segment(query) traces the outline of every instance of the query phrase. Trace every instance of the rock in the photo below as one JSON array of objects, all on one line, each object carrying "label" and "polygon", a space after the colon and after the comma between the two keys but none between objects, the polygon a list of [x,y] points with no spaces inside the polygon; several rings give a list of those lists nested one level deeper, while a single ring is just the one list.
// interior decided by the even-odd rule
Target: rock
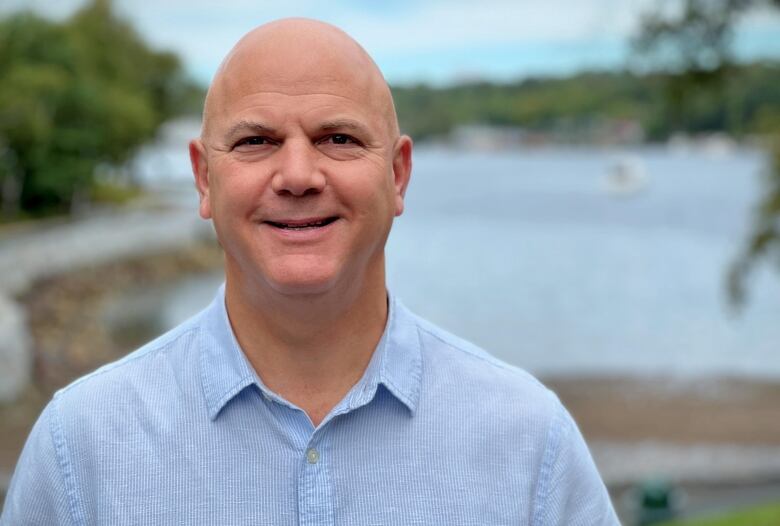
[{"label": "rock", "polygon": [[32,358],[30,348],[30,339],[26,324],[24,312],[18,304],[0,295],[0,403],[11,402],[17,398],[30,381],[32,372]]},{"label": "rock", "polygon": [[14,400],[31,380],[32,368],[32,339],[27,328],[24,307],[13,302],[13,298],[21,295],[39,280],[87,266],[103,264],[165,250],[181,249],[204,239],[215,239],[210,223],[200,219],[195,211],[190,206],[158,210],[135,210],[97,214],[91,217],[41,226],[19,234],[2,236],[0,247],[0,402]]}]

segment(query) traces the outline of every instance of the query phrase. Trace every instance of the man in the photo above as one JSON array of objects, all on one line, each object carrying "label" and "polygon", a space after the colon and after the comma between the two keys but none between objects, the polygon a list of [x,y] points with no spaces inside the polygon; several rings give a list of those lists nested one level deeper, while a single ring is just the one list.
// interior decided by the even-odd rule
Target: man
[{"label": "man", "polygon": [[384,247],[394,216],[400,215],[411,170],[412,140],[400,135],[390,92],[375,64],[358,44],[335,27],[309,20],[289,19],[262,26],[245,36],[226,57],[210,88],[205,105],[202,136],[189,145],[202,217],[212,219],[225,255],[226,282],[213,304],[201,314],[124,359],[87,376],[56,394],[31,433],[11,484],[2,524],[530,524],[603,525],[617,523],[605,490],[577,428],[555,397],[528,374],[509,366],[410,313],[385,290]]}]

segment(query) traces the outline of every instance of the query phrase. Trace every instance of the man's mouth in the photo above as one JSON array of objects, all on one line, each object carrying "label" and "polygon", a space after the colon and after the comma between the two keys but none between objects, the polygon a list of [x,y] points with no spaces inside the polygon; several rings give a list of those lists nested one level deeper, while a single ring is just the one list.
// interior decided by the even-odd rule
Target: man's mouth
[{"label": "man's mouth", "polygon": [[272,221],[265,221],[265,223],[276,228],[291,230],[300,230],[321,228],[330,224],[337,220],[339,218],[334,216],[335,217],[330,217],[319,219]]}]

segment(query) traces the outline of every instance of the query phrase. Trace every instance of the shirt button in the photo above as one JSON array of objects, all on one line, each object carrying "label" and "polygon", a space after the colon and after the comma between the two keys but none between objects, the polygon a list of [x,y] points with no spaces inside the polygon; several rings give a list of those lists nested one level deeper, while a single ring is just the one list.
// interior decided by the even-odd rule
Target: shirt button
[{"label": "shirt button", "polygon": [[308,463],[312,464],[316,464],[319,460],[320,456],[319,452],[315,449],[313,448],[309,448],[306,453],[306,456]]}]

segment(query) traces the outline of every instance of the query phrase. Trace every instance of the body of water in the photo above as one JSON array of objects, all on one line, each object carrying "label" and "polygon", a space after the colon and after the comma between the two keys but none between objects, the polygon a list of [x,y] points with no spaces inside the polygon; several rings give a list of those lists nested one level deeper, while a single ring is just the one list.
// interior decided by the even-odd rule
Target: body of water
[{"label": "body of water", "polygon": [[[752,280],[748,305],[738,316],[732,314],[724,292],[727,269],[744,245],[760,190],[765,158],[755,150],[714,151],[641,148],[633,151],[553,148],[527,151],[478,153],[428,149],[417,152],[404,215],[397,220],[387,247],[389,289],[411,309],[502,358],[538,374],[591,374],[738,375],[780,378],[780,280],[770,271],[759,271]],[[173,325],[210,300],[220,278],[215,276],[174,286],[163,308],[165,323]],[[628,158],[641,177],[641,189],[623,196],[609,190],[607,173]]]}]

